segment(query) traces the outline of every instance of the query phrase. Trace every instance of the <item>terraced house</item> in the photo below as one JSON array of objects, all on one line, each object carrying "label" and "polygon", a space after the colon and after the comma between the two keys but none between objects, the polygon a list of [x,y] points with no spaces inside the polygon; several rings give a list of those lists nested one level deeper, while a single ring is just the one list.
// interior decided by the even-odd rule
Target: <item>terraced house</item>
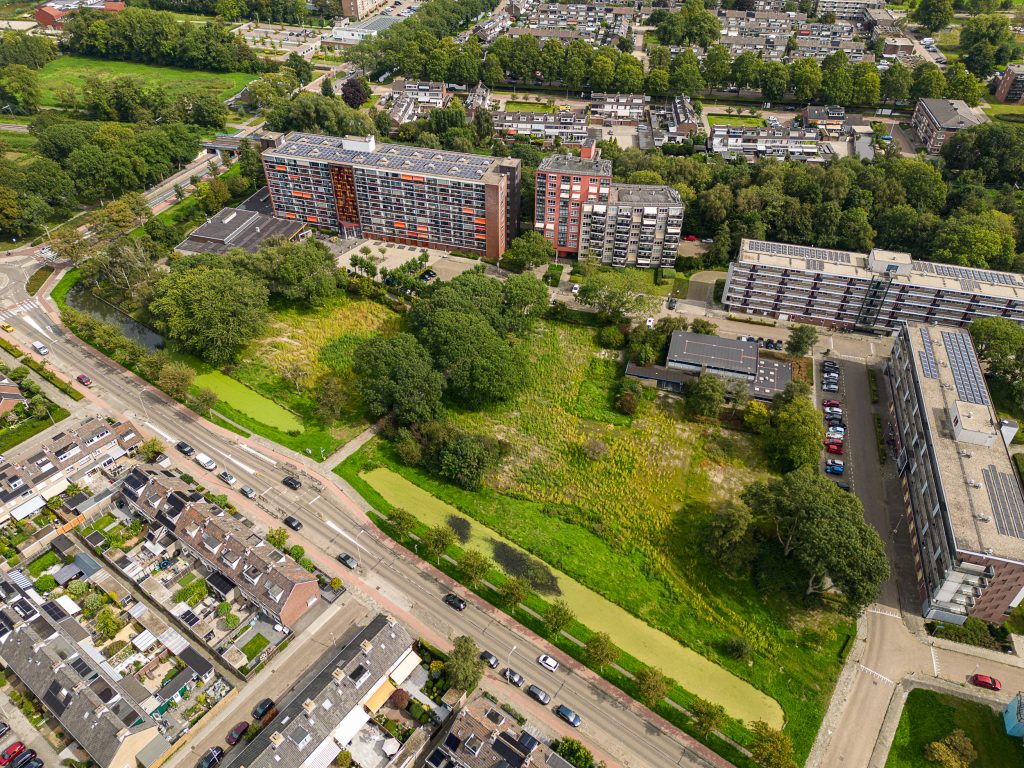
[{"label": "terraced house", "polygon": [[292,132],[262,156],[275,216],[303,221],[316,228],[426,248],[466,251],[498,260],[518,231],[521,170],[521,161],[393,144],[377,144],[375,137],[336,137]]}]

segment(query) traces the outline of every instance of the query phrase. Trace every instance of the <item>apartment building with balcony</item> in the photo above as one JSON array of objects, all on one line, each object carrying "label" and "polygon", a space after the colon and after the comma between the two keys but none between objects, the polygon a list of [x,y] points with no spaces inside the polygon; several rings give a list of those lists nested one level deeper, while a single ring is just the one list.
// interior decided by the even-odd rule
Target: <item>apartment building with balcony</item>
[{"label": "apartment building with balcony", "polygon": [[611,188],[612,162],[600,158],[600,151],[592,141],[582,147],[580,157],[564,154],[550,155],[543,159],[536,173],[535,190],[535,229],[554,245],[557,256],[567,256],[579,253],[582,210],[585,203],[607,203]]},{"label": "apartment building with balcony", "polygon": [[1010,64],[1005,67],[1002,77],[1000,77],[994,99],[1002,103],[1019,103],[1024,102],[1024,64]]},{"label": "apartment building with balcony", "polygon": [[1024,324],[1024,278],[1016,274],[912,260],[910,254],[876,249],[867,254],[754,240],[742,239],[737,259],[730,265],[722,302],[731,312],[869,332],[890,333],[904,322],[934,323],[962,327],[981,317],[1003,317]]},{"label": "apartment building with balcony", "polygon": [[530,112],[493,112],[494,130],[499,137],[516,137],[521,136],[544,140],[547,144],[557,138],[562,145],[581,145],[588,139],[588,120],[585,111],[564,108],[553,114]]},{"label": "apartment building with balcony", "polygon": [[969,616],[1000,624],[1024,598],[1024,498],[1007,449],[1017,430],[1016,422],[1001,421],[994,408],[968,332],[953,326],[911,323],[901,324],[886,370],[891,399],[889,438],[901,480],[923,616],[962,625]]},{"label": "apartment building with balcony", "polygon": [[929,99],[919,99],[913,113],[911,123],[918,140],[930,154],[938,154],[948,138],[957,131],[967,129],[986,122],[988,118],[974,110],[965,101],[952,99]]},{"label": "apartment building with balcony", "polygon": [[742,158],[752,162],[761,158],[785,159],[812,162],[824,162],[832,156],[831,146],[821,141],[817,130],[785,129],[763,127],[756,128],[722,125],[715,125],[706,141],[707,151],[716,153],[729,160]]},{"label": "apartment building with balcony", "polygon": [[819,129],[834,134],[840,133],[845,126],[846,120],[845,109],[841,106],[822,106],[808,105],[803,111],[803,120],[806,127]]},{"label": "apartment building with balcony", "polygon": [[393,144],[377,144],[374,137],[336,137],[290,132],[277,147],[265,151],[262,157],[275,216],[307,222],[310,226],[357,236],[416,246],[472,252],[497,260],[518,232],[521,170],[521,161]]},{"label": "apartment building with balcony", "polygon": [[445,83],[439,82],[397,79],[391,86],[391,100],[397,100],[406,97],[413,100],[421,113],[426,113],[432,110],[447,107],[451,100],[451,96]]},{"label": "apartment building with balcony", "polygon": [[518,29],[534,31],[570,31],[595,46],[614,44],[621,37],[626,35],[630,26],[638,16],[637,10],[632,4],[620,3],[566,4],[537,2],[533,0],[514,0],[509,7],[509,14],[519,25]]},{"label": "apartment building with balcony", "polygon": [[363,19],[387,4],[389,0],[341,0],[341,10],[343,16],[356,21]]},{"label": "apartment building with balcony", "polygon": [[590,111],[591,119],[595,124],[612,126],[619,125],[627,126],[632,125],[638,125],[643,119],[649,98],[642,94],[594,93],[591,97]]},{"label": "apartment building with balcony", "polygon": [[668,186],[612,184],[606,202],[585,202],[582,207],[579,249],[580,258],[593,258],[608,266],[649,268],[674,265],[681,234],[684,205],[678,192]]},{"label": "apartment building with balcony", "polygon": [[815,15],[820,18],[825,13],[834,13],[837,19],[847,19],[857,21],[862,19],[866,10],[882,8],[885,6],[885,0],[817,0]]},{"label": "apartment building with balcony", "polygon": [[830,55],[837,52],[842,51],[851,63],[868,62],[875,62],[875,55],[868,51],[861,41],[834,37],[796,37],[796,47],[789,56],[790,61],[802,58],[812,58],[820,62]]}]

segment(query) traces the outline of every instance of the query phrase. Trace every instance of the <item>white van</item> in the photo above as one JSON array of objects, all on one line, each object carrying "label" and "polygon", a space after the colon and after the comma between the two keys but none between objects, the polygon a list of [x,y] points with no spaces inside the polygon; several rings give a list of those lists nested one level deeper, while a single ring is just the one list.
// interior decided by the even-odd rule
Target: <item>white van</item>
[{"label": "white van", "polygon": [[203,468],[209,471],[213,471],[218,467],[214,460],[204,453],[197,453],[194,458],[194,461]]},{"label": "white van", "polygon": [[49,349],[42,343],[38,341],[34,341],[31,345],[35,352],[41,356],[45,356],[49,354]]}]

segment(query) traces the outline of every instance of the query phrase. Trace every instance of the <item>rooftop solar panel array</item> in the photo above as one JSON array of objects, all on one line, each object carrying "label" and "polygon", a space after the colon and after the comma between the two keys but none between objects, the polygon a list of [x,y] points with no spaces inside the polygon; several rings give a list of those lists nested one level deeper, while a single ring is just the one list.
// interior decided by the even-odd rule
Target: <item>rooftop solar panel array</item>
[{"label": "rooftop solar panel array", "polygon": [[814,260],[840,264],[851,264],[851,256],[849,252],[765,241],[753,240],[748,243],[749,250],[756,252]]},{"label": "rooftop solar panel array", "polygon": [[282,146],[266,153],[268,157],[279,155],[308,158],[343,164],[398,171],[412,174],[421,173],[477,181],[485,175],[494,162],[494,158],[490,157],[395,144],[377,144],[374,152],[343,149],[342,138],[312,134],[290,134]]},{"label": "rooftop solar panel array", "polygon": [[942,334],[959,399],[963,401],[979,405],[989,405],[989,399],[982,372],[969,337],[966,333],[943,331]]},{"label": "rooftop solar panel array", "polygon": [[982,470],[983,477],[990,502],[994,512],[997,531],[1001,534],[1018,538],[1024,538],[1024,500],[1022,500],[1020,489],[1015,479],[1007,473],[999,472],[995,466],[990,464],[988,468]]},{"label": "rooftop solar panel array", "polygon": [[927,328],[921,328],[920,333],[922,338],[923,348],[919,352],[923,373],[926,378],[938,379],[939,378],[936,360],[929,331]]},{"label": "rooftop solar panel array", "polygon": [[1024,282],[1018,275],[1002,272],[921,261],[915,261],[912,266],[915,271],[963,281],[971,281],[996,285],[1003,285],[1015,287],[1024,287]]}]

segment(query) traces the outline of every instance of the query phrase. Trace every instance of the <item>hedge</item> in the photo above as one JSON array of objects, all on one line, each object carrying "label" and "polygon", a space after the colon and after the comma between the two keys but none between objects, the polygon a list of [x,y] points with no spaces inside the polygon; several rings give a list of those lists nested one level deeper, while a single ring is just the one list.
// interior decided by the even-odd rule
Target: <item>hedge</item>
[{"label": "hedge", "polygon": [[28,356],[24,356],[19,362],[34,371],[40,376],[73,400],[78,401],[84,400],[84,395],[76,389],[68,382],[58,376],[41,363]]}]

